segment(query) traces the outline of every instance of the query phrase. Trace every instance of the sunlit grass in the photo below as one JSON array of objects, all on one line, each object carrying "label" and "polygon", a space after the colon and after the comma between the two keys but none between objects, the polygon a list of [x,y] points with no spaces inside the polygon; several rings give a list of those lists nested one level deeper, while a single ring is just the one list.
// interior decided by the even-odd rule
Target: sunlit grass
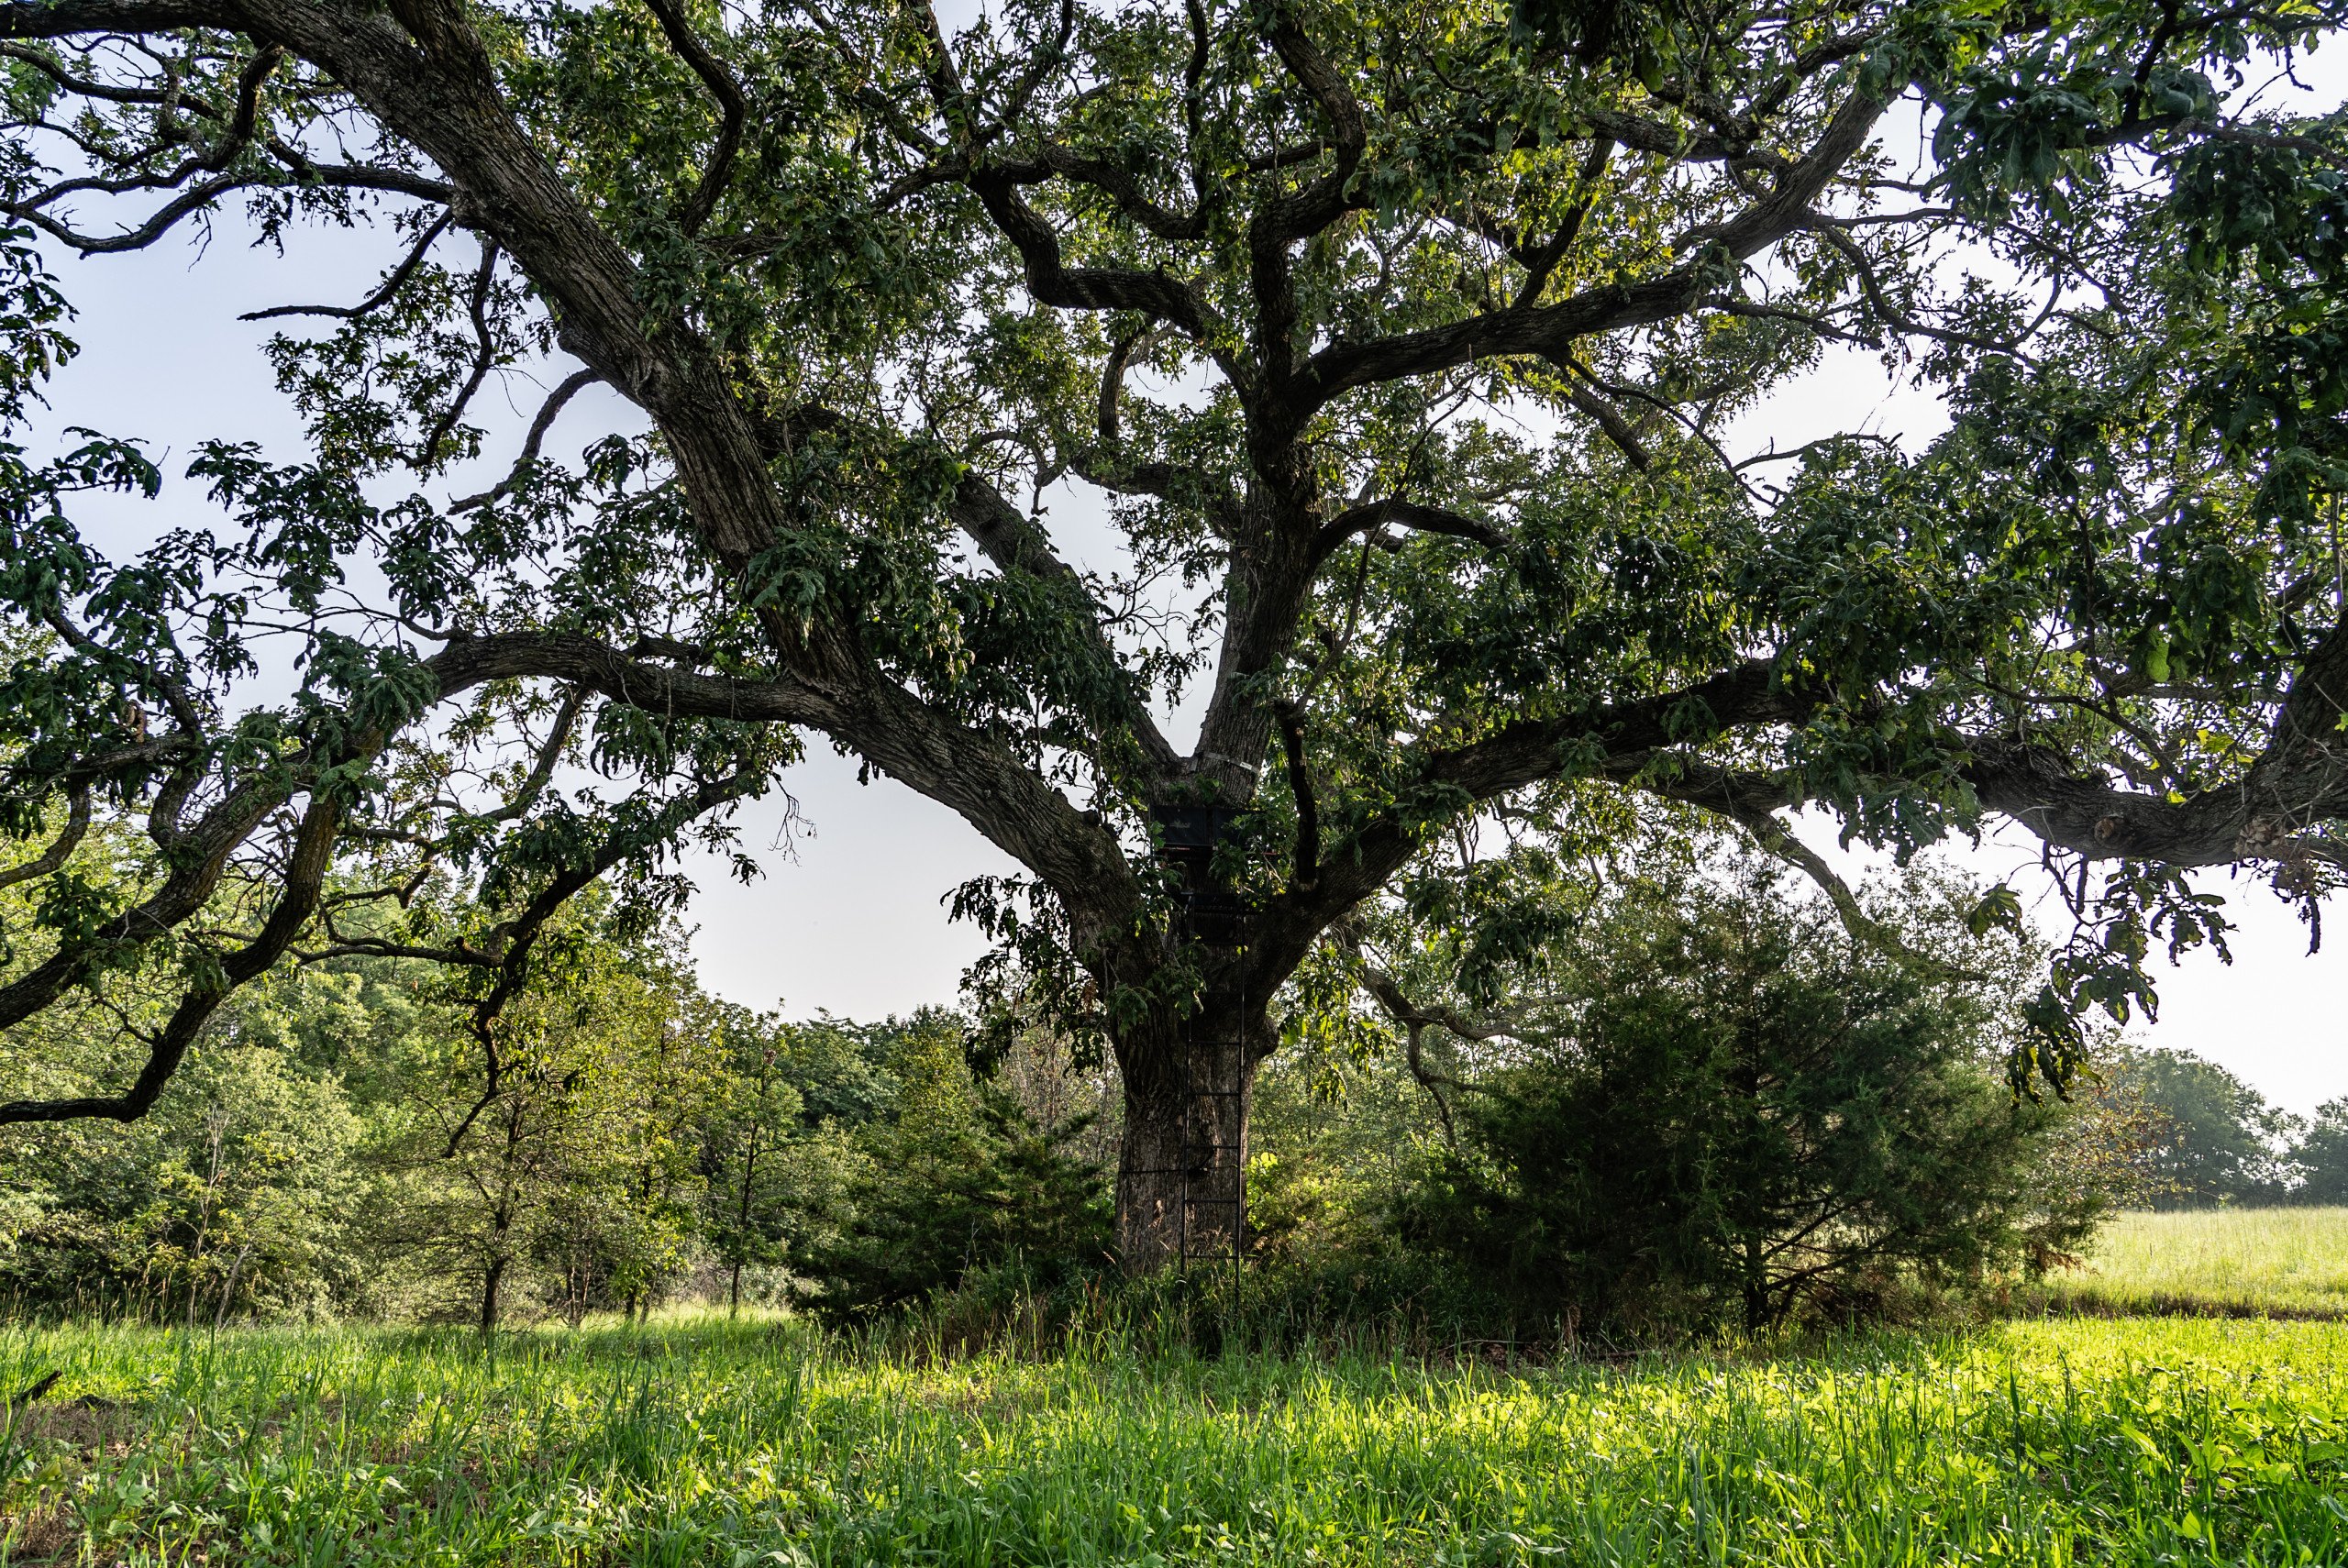
[{"label": "sunlit grass", "polygon": [[2348,1329],[2322,1323],[2047,1320],[1944,1339],[1875,1335],[1777,1360],[1717,1354],[1510,1372],[1343,1355],[1145,1359],[1108,1343],[1047,1360],[908,1361],[849,1349],[792,1323],[710,1320],[510,1336],[493,1356],[457,1332],[254,1330],[206,1336],[114,1327],[0,1331],[0,1389],[63,1371],[6,1457],[6,1560],[141,1563],[1279,1563],[2165,1562],[2331,1562],[2348,1554]]},{"label": "sunlit grass", "polygon": [[2120,1215],[2099,1233],[2079,1269],[2057,1275],[2052,1286],[2057,1299],[2125,1309],[2154,1308],[2171,1310],[2210,1309],[2348,1316],[2348,1207],[2199,1209]]}]

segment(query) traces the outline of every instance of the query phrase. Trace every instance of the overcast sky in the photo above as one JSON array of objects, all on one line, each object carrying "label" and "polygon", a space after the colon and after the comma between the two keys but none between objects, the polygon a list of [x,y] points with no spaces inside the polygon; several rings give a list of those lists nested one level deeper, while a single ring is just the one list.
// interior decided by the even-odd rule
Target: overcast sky
[{"label": "overcast sky", "polygon": [[[939,900],[968,877],[1015,868],[956,814],[889,780],[858,785],[856,762],[835,756],[820,742],[785,780],[811,830],[782,839],[783,810],[770,800],[746,814],[746,847],[760,853],[768,876],[745,889],[713,864],[699,865],[695,947],[706,984],[753,1006],[868,1018],[956,999],[959,974],[982,947],[973,929],[948,923]],[[177,241],[143,254],[58,263],[82,315],[73,330],[84,351],[60,377],[41,437],[76,424],[143,439],[167,457],[164,503],[97,502],[90,525],[112,553],[127,554],[167,526],[216,522],[181,470],[190,447],[206,437],[257,440],[281,458],[299,455],[298,432],[260,350],[267,329],[236,321],[238,312],[285,302],[348,303],[362,296],[394,248],[382,233],[293,235],[285,258],[250,248],[240,224],[225,218],[207,250]],[[2335,945],[2309,957],[2306,929],[2255,878],[2205,878],[2240,927],[2230,968],[2205,951],[2163,975],[2164,1014],[2138,1038],[2198,1052],[2232,1068],[2283,1106],[2301,1112],[2348,1091],[2341,1015],[2348,908],[2341,908]],[[1931,402],[1896,389],[1869,356],[1843,355],[1764,412],[1781,447],[1861,419],[1907,442],[1929,437],[1941,421]],[[2017,834],[1957,857],[1969,868],[2036,892],[2035,850]],[[1071,556],[1105,566],[1112,545],[1098,513],[1065,500],[1047,521]],[[629,414],[606,393],[574,402],[549,445],[569,455]],[[518,384],[499,421],[511,437],[536,406],[535,388]],[[1832,826],[1811,821],[1804,836],[1824,848]],[[1752,423],[1738,446],[1760,447],[1762,424]],[[510,462],[510,437],[484,469]]]}]

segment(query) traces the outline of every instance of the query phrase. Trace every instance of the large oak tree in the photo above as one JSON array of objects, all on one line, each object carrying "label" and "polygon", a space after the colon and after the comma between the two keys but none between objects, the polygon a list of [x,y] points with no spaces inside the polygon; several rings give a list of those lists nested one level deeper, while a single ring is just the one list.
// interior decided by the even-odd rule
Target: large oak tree
[{"label": "large oak tree", "polygon": [[[0,1121],[142,1114],[226,995],[290,955],[421,951],[476,973],[484,1049],[541,925],[571,892],[615,870],[660,896],[666,849],[767,790],[811,733],[958,812],[1029,874],[963,893],[1002,945],[983,979],[1029,1016],[1107,1041],[1127,1094],[1119,1240],[1137,1269],[1179,1245],[1182,1163],[1234,1158],[1242,1107],[1194,1101],[1217,1153],[1183,1147],[1193,1039],[1272,1046],[1279,989],[1386,890],[1504,933],[1513,858],[1468,853],[1468,824],[1501,823],[1528,845],[1587,843],[1624,796],[1720,814],[1798,859],[1783,814],[1808,802],[1901,851],[2002,815],[2040,837],[2082,921],[2040,1004],[2043,1068],[2060,1077],[2082,1009],[2144,997],[2147,944],[2218,929],[2187,869],[2252,864],[2311,910],[2338,875],[2348,635],[2340,609],[2345,137],[2252,87],[2339,25],[2341,5],[2110,0],[1747,3],[1008,0],[965,26],[915,0],[16,0],[4,4],[9,253],[0,604],[39,635],[0,686],[6,830],[32,844],[7,880],[47,879],[0,991],[3,1026],[143,964],[176,974],[182,1000],[120,1090],[0,1106]],[[216,514],[196,519],[126,432],[54,441],[32,400],[67,343],[58,280],[242,202],[264,230],[370,221],[399,236],[400,254],[329,301],[289,295],[273,356],[312,449],[286,464],[224,432],[186,470]],[[1932,385],[1954,423],[1928,445],[1816,430],[1800,379],[1856,345]],[[1188,940],[1155,835],[1178,806],[1235,812],[1209,871],[1247,900],[1244,947]],[[498,483],[459,487],[484,386],[530,369],[554,385]],[[133,560],[102,559],[74,521],[84,491],[161,491],[171,524]],[[92,817],[138,821],[151,874],[127,890],[77,882],[72,848]],[[1123,536],[1117,571],[1080,572],[1054,544],[1051,512],[1091,498]],[[599,381],[640,409],[649,434],[565,449],[563,405]],[[475,912],[394,922],[364,912],[441,879]],[[1187,750],[1157,721],[1180,698],[1202,715]]]}]

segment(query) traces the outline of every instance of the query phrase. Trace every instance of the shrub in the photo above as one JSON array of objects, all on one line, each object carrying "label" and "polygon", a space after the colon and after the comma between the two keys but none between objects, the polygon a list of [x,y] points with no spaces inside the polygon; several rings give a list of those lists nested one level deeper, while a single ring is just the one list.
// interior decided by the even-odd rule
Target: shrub
[{"label": "shrub", "polygon": [[1047,1128],[1003,1091],[973,1081],[962,1057],[960,1032],[947,1020],[903,1037],[890,1066],[902,1084],[892,1117],[874,1121],[857,1136],[858,1168],[793,1264],[814,1290],[814,1306],[830,1317],[860,1317],[924,1301],[982,1275],[1003,1270],[1047,1288],[1107,1260],[1112,1207],[1105,1172],[1071,1149],[1091,1123],[1086,1116]]},{"label": "shrub", "polygon": [[2038,1178],[2064,1110],[2014,1097],[1999,1071],[2010,1025],[2006,999],[1996,985],[1932,977],[1924,965],[1853,940],[1822,907],[1789,897],[1767,871],[1748,869],[1728,888],[1691,876],[1648,887],[1603,911],[1567,977],[1558,1031],[1462,1098],[1458,1145],[1437,1155],[1402,1203],[1403,1232],[1533,1311],[1656,1331],[1732,1319],[1757,1331],[1805,1309],[1854,1315],[1877,1309],[1903,1279],[1940,1284],[2049,1257],[2083,1234],[2102,1204],[2097,1190],[2050,1191]]}]

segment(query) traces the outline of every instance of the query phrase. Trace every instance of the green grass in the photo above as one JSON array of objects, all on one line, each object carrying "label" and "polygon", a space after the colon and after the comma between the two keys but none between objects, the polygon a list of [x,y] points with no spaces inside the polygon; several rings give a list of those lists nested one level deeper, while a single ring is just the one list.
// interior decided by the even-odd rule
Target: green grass
[{"label": "green grass", "polygon": [[2100,1232],[2079,1269],[2056,1276],[2050,1284],[2055,1302],[2130,1310],[2229,1310],[2348,1318],[2348,1207],[2198,1210],[2121,1215]]},{"label": "green grass", "polygon": [[1102,1346],[1047,1360],[893,1358],[841,1345],[794,1324],[706,1321],[510,1336],[491,1359],[463,1335],[364,1330],[228,1331],[215,1342],[153,1329],[0,1330],[0,1388],[64,1370],[4,1457],[6,1560],[128,1563],[1021,1563],[1194,1562],[1501,1563],[2341,1562],[2348,1544],[2348,1328],[2325,1323],[2049,1320],[1955,1337],[1866,1336],[1773,1359],[1715,1354],[1510,1371],[1346,1356],[1146,1360]]}]

